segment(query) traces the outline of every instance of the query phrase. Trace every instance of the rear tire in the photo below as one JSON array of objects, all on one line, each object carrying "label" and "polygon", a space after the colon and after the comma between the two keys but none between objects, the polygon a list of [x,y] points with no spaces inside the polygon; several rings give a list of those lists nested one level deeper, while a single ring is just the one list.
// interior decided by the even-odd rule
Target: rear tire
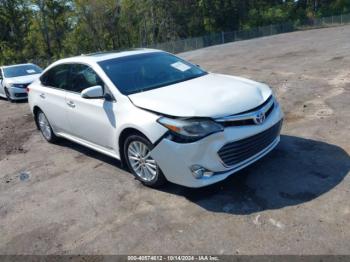
[{"label": "rear tire", "polygon": [[166,179],[155,160],[149,155],[154,146],[149,140],[142,136],[137,134],[133,134],[126,139],[124,145],[124,151],[125,160],[129,169],[136,178],[143,184],[147,186],[156,188],[161,186],[165,184],[167,180]]},{"label": "rear tire", "polygon": [[57,137],[54,133],[50,124],[45,114],[40,110],[38,110],[38,111],[36,114],[36,118],[37,126],[39,127],[39,131],[40,129],[42,135],[45,139],[47,141],[50,143],[52,143],[56,142],[58,138]]}]

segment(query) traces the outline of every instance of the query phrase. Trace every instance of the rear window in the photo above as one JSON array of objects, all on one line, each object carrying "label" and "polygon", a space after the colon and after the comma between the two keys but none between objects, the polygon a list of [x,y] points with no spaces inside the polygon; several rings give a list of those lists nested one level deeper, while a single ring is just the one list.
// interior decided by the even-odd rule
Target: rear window
[{"label": "rear window", "polygon": [[28,65],[24,65],[14,66],[8,67],[3,69],[4,73],[4,76],[7,78],[17,77],[30,75],[39,74],[42,72],[42,69],[39,67],[35,65],[30,64]]}]

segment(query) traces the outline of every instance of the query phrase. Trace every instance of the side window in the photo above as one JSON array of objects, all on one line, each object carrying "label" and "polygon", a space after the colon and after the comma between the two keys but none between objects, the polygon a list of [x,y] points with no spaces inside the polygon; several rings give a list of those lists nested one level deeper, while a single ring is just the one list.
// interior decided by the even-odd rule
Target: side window
[{"label": "side window", "polygon": [[68,90],[71,91],[79,93],[85,89],[93,86],[100,85],[104,87],[103,81],[100,78],[93,69],[86,65],[80,64],[74,64],[76,65],[72,65]]},{"label": "side window", "polygon": [[68,79],[70,66],[66,64],[62,64],[64,65],[59,65],[53,68],[48,71],[43,75],[40,78],[41,83],[45,86],[57,88],[62,89],[67,89],[68,83]]},{"label": "side window", "polygon": [[0,67],[0,79],[3,79],[2,69]]}]

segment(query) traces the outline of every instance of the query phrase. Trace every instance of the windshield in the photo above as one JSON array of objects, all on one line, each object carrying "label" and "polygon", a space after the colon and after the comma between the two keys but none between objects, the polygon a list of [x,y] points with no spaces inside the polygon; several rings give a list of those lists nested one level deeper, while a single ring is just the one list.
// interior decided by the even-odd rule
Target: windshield
[{"label": "windshield", "polygon": [[17,77],[31,75],[36,74],[40,74],[42,71],[42,69],[36,65],[28,64],[29,65],[24,65],[14,66],[8,67],[3,69],[4,75],[7,78]]},{"label": "windshield", "polygon": [[117,58],[100,62],[99,64],[114,84],[124,96],[153,89],[185,81],[205,75],[207,73],[199,68],[171,54],[160,52],[150,53]]}]

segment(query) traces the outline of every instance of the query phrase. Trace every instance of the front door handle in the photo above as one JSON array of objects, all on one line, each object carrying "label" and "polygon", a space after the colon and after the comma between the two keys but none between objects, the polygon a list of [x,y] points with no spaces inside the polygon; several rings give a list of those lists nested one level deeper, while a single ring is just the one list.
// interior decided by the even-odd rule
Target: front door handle
[{"label": "front door handle", "polygon": [[40,96],[42,99],[45,99],[46,97],[44,93],[41,93]]},{"label": "front door handle", "polygon": [[67,104],[69,107],[74,108],[75,108],[75,105],[73,101],[68,101]]}]

